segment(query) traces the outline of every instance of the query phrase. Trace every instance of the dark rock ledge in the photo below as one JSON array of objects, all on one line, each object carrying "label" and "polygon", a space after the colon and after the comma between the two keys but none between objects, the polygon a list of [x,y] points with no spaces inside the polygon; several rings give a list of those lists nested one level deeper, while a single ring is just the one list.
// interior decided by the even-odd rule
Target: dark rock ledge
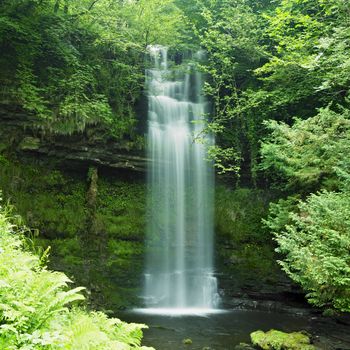
[{"label": "dark rock ledge", "polygon": [[97,126],[88,126],[83,133],[76,133],[67,136],[47,134],[34,127],[35,119],[26,113],[13,107],[0,105],[0,152],[6,150],[21,156],[32,156],[40,158],[48,157],[55,160],[55,162],[77,165],[98,165],[113,169],[122,169],[140,172],[145,172],[147,165],[147,159],[144,150],[137,146],[131,141],[126,139],[118,140],[111,138],[106,131],[101,129]]},{"label": "dark rock ledge", "polygon": [[100,165],[111,168],[120,169],[125,169],[144,172],[147,165],[147,159],[141,156],[129,153],[127,151],[119,149],[117,144],[94,144],[82,139],[75,143],[73,142],[63,142],[58,139],[51,140],[50,142],[37,138],[26,136],[20,142],[17,148],[18,153],[24,153],[28,152],[35,154],[53,157],[58,160],[92,164],[96,165]]}]

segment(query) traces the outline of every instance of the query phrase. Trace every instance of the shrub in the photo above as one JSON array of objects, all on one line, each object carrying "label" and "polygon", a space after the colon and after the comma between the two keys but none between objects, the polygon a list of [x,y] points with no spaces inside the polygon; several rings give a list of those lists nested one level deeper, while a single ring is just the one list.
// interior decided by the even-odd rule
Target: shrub
[{"label": "shrub", "polygon": [[320,185],[329,189],[338,189],[340,185],[338,174],[339,170],[344,169],[346,156],[349,152],[350,138],[350,124],[349,113],[346,109],[341,115],[328,108],[320,110],[317,115],[306,120],[296,119],[292,126],[274,121],[266,122],[266,125],[271,132],[262,144],[261,153],[263,158],[261,168],[267,171],[271,171],[271,175],[275,177],[280,181],[282,175],[283,181],[287,180],[287,185],[291,187],[295,186],[309,189],[320,188]]},{"label": "shrub", "polygon": [[308,301],[316,306],[333,308],[343,311],[350,312],[350,257],[349,253],[350,245],[350,204],[349,193],[345,192],[341,193],[325,191],[312,195],[305,201],[299,201],[291,211],[291,201],[283,201],[273,205],[270,216],[265,222],[274,233],[279,246],[277,251],[283,254],[284,258],[280,263],[288,275],[308,292],[307,297]]}]

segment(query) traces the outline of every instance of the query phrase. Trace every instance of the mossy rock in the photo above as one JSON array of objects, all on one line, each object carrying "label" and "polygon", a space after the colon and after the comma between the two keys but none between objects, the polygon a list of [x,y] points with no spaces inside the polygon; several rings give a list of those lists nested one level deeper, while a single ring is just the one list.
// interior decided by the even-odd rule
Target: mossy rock
[{"label": "mossy rock", "polygon": [[265,333],[265,332],[259,330],[254,332],[250,335],[253,345],[258,347],[264,350],[317,350],[314,346],[310,344],[310,337],[303,332],[286,333],[276,330],[271,330]]},{"label": "mossy rock", "polygon": [[188,338],[184,339],[183,340],[183,344],[186,345],[191,345],[193,343],[192,339]]}]

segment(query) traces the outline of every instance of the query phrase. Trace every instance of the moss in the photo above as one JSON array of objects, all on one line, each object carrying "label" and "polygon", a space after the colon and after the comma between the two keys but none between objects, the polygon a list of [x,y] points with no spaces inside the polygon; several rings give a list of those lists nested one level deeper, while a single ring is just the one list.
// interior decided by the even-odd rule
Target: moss
[{"label": "moss", "polygon": [[143,240],[145,227],[145,205],[146,201],[145,184],[132,183],[102,179],[99,184],[99,188],[97,214],[97,219],[100,230],[105,232],[111,238],[118,238],[128,240]]},{"label": "moss", "polygon": [[24,164],[2,156],[0,160],[0,188],[4,189],[4,198],[9,199],[14,206],[17,213],[22,215],[26,224],[38,230],[39,234],[34,237],[35,244],[44,250],[47,246],[51,246],[49,261],[50,267],[67,273],[75,282],[86,285],[91,292],[91,302],[101,308],[121,308],[136,304],[139,284],[142,279],[143,243],[145,224],[145,186],[141,184],[99,177],[96,198],[96,235],[88,238],[88,212],[87,195],[89,184],[85,175],[65,173],[37,163]]},{"label": "moss", "polygon": [[217,238],[217,248],[219,259],[218,264],[221,270],[229,276],[235,276],[235,283],[239,286],[253,285],[258,289],[260,284],[277,284],[280,273],[280,268],[276,262],[275,247],[272,237],[268,230],[262,225],[262,219],[267,217],[271,194],[265,191],[242,188],[232,190],[219,185],[216,191],[216,197],[215,204],[216,208],[215,223]]},{"label": "moss", "polygon": [[192,339],[188,338],[184,339],[183,340],[183,344],[186,345],[191,345],[193,343]]},{"label": "moss", "polygon": [[238,242],[247,241],[264,242],[269,234],[267,230],[261,225],[261,218],[266,216],[268,212],[269,196],[264,191],[241,188],[235,190],[231,190],[222,186],[218,186],[216,190],[215,206],[216,230],[223,239],[227,238]]},{"label": "moss", "polygon": [[60,173],[42,166],[31,164],[27,165],[6,159],[8,160],[0,168],[0,188],[2,188],[5,198],[9,199],[15,207],[17,212],[22,215],[27,225],[40,230],[41,235],[52,239],[66,237],[73,237],[78,233],[83,231],[85,227],[86,215],[84,207],[85,195],[85,188],[84,184]]},{"label": "moss", "polygon": [[276,330],[271,330],[265,333],[265,332],[259,330],[251,333],[251,340],[254,346],[258,346],[260,348],[264,350],[315,350],[316,348],[310,344],[310,337],[304,332],[300,332],[286,333]]}]

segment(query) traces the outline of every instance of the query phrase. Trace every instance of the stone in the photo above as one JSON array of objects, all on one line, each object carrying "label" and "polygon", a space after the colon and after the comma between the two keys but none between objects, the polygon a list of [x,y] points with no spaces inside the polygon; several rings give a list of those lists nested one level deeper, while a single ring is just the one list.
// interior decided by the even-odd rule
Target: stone
[{"label": "stone", "polygon": [[191,345],[193,343],[192,339],[188,338],[184,339],[183,340],[183,344],[186,345]]},{"label": "stone", "polygon": [[251,340],[253,345],[258,347],[264,350],[316,350],[315,346],[311,344],[310,336],[305,332],[299,332],[287,333],[272,329],[266,333],[260,330],[251,333]]},{"label": "stone", "polygon": [[138,135],[140,140],[131,141],[127,138],[116,138],[111,136],[103,129],[99,128],[94,125],[87,126],[85,131],[81,133],[76,132],[70,135],[65,135],[51,134],[40,129],[35,126],[37,119],[24,111],[13,109],[7,105],[0,104],[0,149],[3,150],[15,151],[20,157],[34,157],[42,161],[46,159],[55,161],[55,165],[61,168],[67,167],[70,169],[74,168],[79,169],[83,167],[96,166],[102,166],[108,169],[119,171],[121,169],[142,174],[146,171],[149,160],[146,156],[144,146],[143,135]]}]

